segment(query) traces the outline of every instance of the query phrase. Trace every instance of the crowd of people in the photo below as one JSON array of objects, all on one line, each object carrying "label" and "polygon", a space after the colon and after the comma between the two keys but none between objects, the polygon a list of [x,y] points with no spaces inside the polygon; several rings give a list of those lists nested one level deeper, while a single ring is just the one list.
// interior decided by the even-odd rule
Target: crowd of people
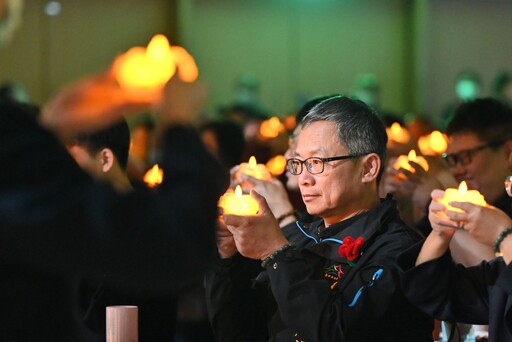
[{"label": "crowd of people", "polygon": [[[21,102],[6,92],[0,96],[0,251],[2,301],[0,333],[1,341],[105,341],[105,307],[112,305],[136,305],[139,309],[140,341],[423,341],[465,339],[473,333],[476,325],[483,326],[482,341],[512,341],[512,138],[511,77],[501,73],[492,97],[481,97],[480,87],[442,114],[447,148],[427,156],[430,168],[415,160],[407,161],[412,168],[396,167],[395,161],[410,148],[419,152],[418,136],[434,131],[436,125],[424,118],[408,122],[381,111],[375,103],[378,86],[367,74],[352,96],[328,94],[310,99],[290,115],[279,115],[276,136],[265,136],[260,129],[270,117],[250,92],[260,87],[253,77],[245,77],[239,90],[242,100],[222,109],[219,121],[199,120],[205,93],[200,81],[187,83],[174,76],[161,90],[133,93],[118,85],[110,69],[62,88],[51,100],[39,107]],[[253,215],[224,214],[218,206],[220,195],[239,186],[257,202],[258,212]],[[255,155],[262,164],[282,154],[287,167],[265,179],[244,172],[241,163]],[[480,192],[486,204],[456,200],[446,204],[442,200],[449,189],[465,182],[468,190]],[[412,137],[408,142],[393,141],[387,129],[399,121]],[[145,175],[156,163],[164,173],[160,182],[146,186]],[[465,82],[480,80],[465,73]]]}]

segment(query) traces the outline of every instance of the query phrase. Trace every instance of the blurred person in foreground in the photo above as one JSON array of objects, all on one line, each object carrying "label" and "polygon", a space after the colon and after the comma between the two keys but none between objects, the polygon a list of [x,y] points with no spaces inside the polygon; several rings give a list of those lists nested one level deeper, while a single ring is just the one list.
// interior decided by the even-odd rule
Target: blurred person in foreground
[{"label": "blurred person in foreground", "polygon": [[[0,260],[2,267],[2,324],[0,334],[5,341],[86,341],[75,329],[69,302],[76,299],[70,294],[69,278],[78,274],[95,279],[107,274],[106,285],[129,293],[174,294],[201,278],[214,254],[214,233],[217,200],[223,189],[219,185],[222,178],[221,167],[206,149],[189,123],[199,111],[204,95],[198,83],[185,84],[174,76],[163,89],[150,94],[123,91],[108,72],[96,76],[88,77],[61,90],[39,115],[37,108],[8,102],[0,102],[0,161],[2,165],[0,176]],[[150,108],[154,110],[159,125],[161,157],[160,163],[166,177],[159,188],[152,192],[120,194],[109,185],[96,182],[77,165],[57,137],[66,139],[79,132],[104,128],[118,121],[128,112],[139,112]]]}]

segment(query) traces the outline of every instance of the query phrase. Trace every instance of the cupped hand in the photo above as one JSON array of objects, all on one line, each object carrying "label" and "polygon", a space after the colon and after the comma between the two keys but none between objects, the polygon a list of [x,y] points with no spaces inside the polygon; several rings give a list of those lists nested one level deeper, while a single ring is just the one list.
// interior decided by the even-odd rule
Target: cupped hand
[{"label": "cupped hand", "polygon": [[223,218],[228,230],[232,233],[237,249],[243,256],[253,259],[258,259],[262,260],[284,245],[288,242],[282,233],[278,224],[264,197],[252,189],[251,196],[258,202],[260,210],[258,214],[249,216],[228,215],[224,215]]},{"label": "cupped hand", "polygon": [[492,247],[498,235],[506,228],[512,224],[512,220],[506,213],[495,207],[490,205],[482,206],[466,202],[452,202],[449,204],[464,211],[464,212],[447,211],[446,214],[451,220],[455,221],[462,222],[464,229],[470,233],[475,239],[484,244]]},{"label": "cupped hand", "polygon": [[438,189],[434,189],[431,194],[432,200],[429,206],[429,213],[428,217],[432,227],[432,229],[437,235],[451,237],[459,228],[459,222],[451,219],[447,216],[445,206],[436,200],[443,197],[445,191]]}]

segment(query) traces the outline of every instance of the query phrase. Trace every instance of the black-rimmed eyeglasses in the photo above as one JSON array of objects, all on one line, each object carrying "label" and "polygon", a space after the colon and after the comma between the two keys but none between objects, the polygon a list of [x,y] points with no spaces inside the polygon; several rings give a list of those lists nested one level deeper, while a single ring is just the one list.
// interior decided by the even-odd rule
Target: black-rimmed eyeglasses
[{"label": "black-rimmed eyeglasses", "polygon": [[464,166],[469,164],[472,162],[472,158],[475,153],[486,148],[492,148],[497,147],[503,144],[503,141],[493,142],[484,144],[471,149],[463,150],[457,153],[449,154],[443,152],[442,157],[447,163],[451,167],[455,167],[459,163]]},{"label": "black-rimmed eyeglasses", "polygon": [[321,174],[324,170],[324,164],[327,162],[348,159],[360,157],[366,154],[360,154],[356,155],[351,155],[331,157],[326,158],[316,157],[312,157],[302,160],[296,158],[292,158],[287,160],[287,169],[291,174],[296,175],[300,175],[303,170],[303,165],[305,165],[307,171],[312,174]]}]

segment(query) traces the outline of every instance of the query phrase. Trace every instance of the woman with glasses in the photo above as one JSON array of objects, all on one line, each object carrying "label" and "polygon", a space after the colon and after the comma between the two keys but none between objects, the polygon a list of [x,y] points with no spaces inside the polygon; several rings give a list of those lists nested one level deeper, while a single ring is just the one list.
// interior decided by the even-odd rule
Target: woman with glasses
[{"label": "woman with glasses", "polygon": [[302,197],[309,213],[321,219],[307,225],[297,221],[280,228],[264,197],[253,191],[252,195],[259,203],[259,214],[250,216],[223,215],[224,226],[219,226],[217,243],[219,257],[213,270],[206,278],[206,288],[209,317],[218,341],[432,341],[433,321],[407,302],[401,288],[395,260],[399,252],[413,245],[420,237],[407,227],[399,217],[394,200],[379,198],[377,189],[385,158],[387,137],[382,123],[374,111],[362,102],[336,95],[315,106],[303,120],[293,157],[288,160],[288,171],[297,177]]}]

